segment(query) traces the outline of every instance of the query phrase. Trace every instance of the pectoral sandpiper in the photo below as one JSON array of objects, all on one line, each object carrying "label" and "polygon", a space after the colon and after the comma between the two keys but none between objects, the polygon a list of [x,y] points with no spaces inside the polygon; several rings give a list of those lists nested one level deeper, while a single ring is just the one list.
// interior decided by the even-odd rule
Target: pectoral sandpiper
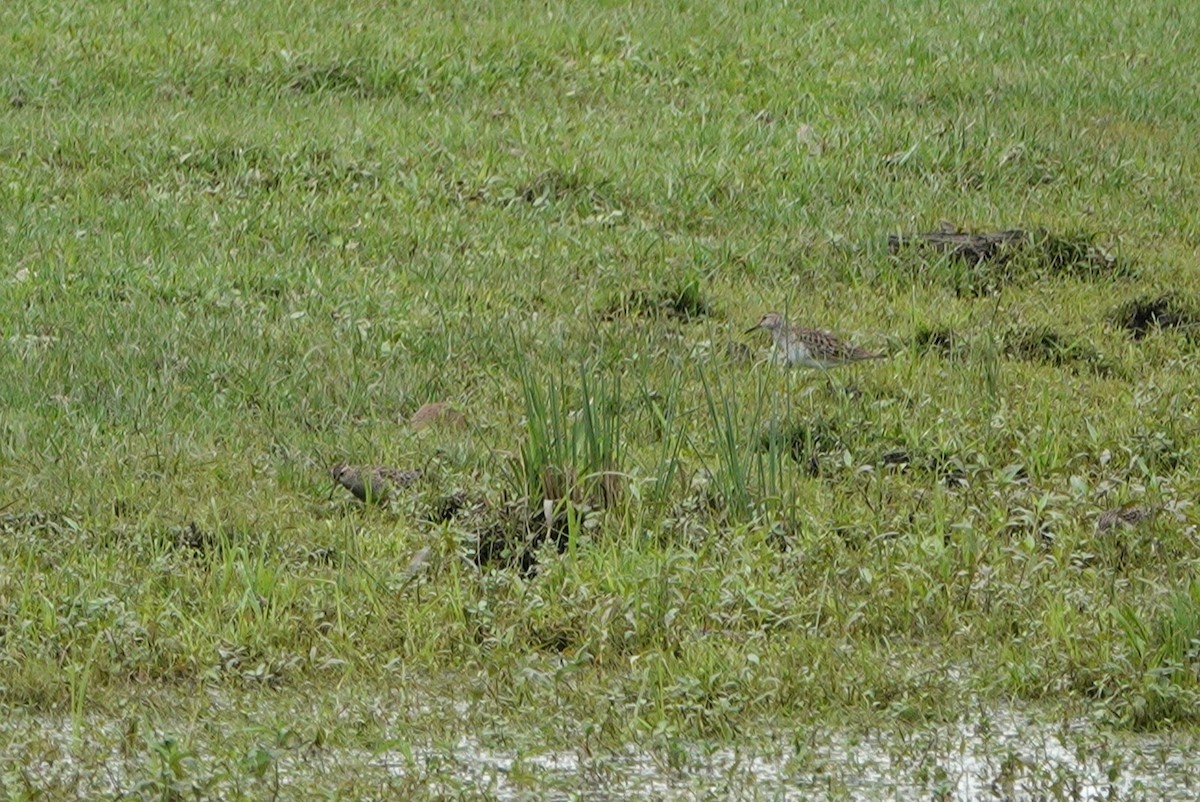
[{"label": "pectoral sandpiper", "polygon": [[1132,528],[1154,517],[1160,510],[1156,507],[1141,507],[1132,505],[1108,510],[1100,515],[1096,523],[1096,531],[1102,534],[1118,528]]},{"label": "pectoral sandpiper", "polygon": [[850,345],[829,332],[789,325],[778,313],[771,312],[764,315],[756,325],[748,329],[746,334],[762,328],[771,332],[775,346],[784,356],[788,364],[803,367],[825,369],[866,360],[884,358],[885,354],[873,353],[857,346]]},{"label": "pectoral sandpiper", "polygon": [[422,472],[415,470],[405,470],[380,466],[354,466],[340,463],[331,468],[331,475],[335,482],[343,486],[362,502],[382,502],[386,500],[391,490],[411,485],[420,478]]}]

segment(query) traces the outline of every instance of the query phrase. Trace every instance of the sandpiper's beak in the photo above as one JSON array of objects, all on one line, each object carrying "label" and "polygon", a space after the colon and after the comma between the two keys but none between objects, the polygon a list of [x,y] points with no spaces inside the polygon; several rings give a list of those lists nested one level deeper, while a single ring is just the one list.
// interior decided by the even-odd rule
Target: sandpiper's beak
[{"label": "sandpiper's beak", "polygon": [[745,330],[744,335],[750,333],[760,328],[761,328],[761,322]]}]

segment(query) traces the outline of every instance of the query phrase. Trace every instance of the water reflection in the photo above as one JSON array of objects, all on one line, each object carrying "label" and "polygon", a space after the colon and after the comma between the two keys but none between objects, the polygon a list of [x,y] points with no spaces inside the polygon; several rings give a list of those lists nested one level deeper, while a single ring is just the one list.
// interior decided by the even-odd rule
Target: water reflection
[{"label": "water reflection", "polygon": [[1007,712],[995,711],[969,722],[860,736],[814,731],[754,751],[681,747],[666,756],[631,749],[621,754],[595,757],[575,752],[524,754],[487,749],[469,738],[452,747],[404,756],[389,753],[378,756],[374,765],[400,775],[419,769],[447,791],[469,789],[489,793],[499,799],[560,799],[617,800],[629,799],[912,800],[1189,800],[1200,798],[1200,762],[1193,753],[1191,737],[1112,735],[1081,722],[1050,725]]},{"label": "water reflection", "polygon": [[[1057,801],[1194,800],[1200,798],[1200,760],[1194,755],[1194,734],[1131,735],[1106,731],[1080,720],[1047,724],[1019,711],[989,710],[958,723],[861,732],[820,728],[753,739],[753,746],[733,748],[657,739],[653,748],[630,747],[602,755],[583,748],[563,751],[493,747],[497,741],[520,743],[523,736],[465,737],[438,744],[395,746],[369,751],[280,735],[277,727],[271,740],[243,739],[231,751],[221,717],[172,718],[132,735],[129,723],[105,718],[75,723],[70,719],[10,715],[0,727],[0,766],[21,766],[22,788],[35,798],[148,798],[160,792],[188,797],[188,788],[207,797],[236,796],[247,786],[289,798],[403,798],[478,797],[499,799],[664,800],[729,799],[774,800],[939,800]],[[400,721],[376,720],[369,741],[399,744],[412,729]],[[286,719],[319,727],[313,710],[290,709]],[[373,712],[386,709],[386,699],[365,703]],[[261,717],[252,710],[241,708],[247,722]],[[0,790],[9,775],[0,772]]]}]

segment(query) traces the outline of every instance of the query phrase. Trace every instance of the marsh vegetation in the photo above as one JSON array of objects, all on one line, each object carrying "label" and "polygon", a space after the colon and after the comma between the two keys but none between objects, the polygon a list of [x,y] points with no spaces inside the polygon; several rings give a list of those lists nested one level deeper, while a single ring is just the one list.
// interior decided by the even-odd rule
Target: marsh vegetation
[{"label": "marsh vegetation", "polygon": [[[0,790],[10,799],[69,797],[122,754],[125,767],[91,792],[129,799],[498,795],[495,785],[421,783],[463,742],[494,755],[574,754],[596,771],[620,754],[677,768],[696,752],[769,755],[795,777],[847,777],[831,751],[805,747],[804,733],[886,732],[906,789],[970,796],[920,760],[923,733],[948,732],[1002,706],[1088,727],[1073,745],[1190,737],[1200,712],[1197,364],[1200,14],[1168,5],[1121,8],[1065,3],[869,5],[700,2],[689,7],[536,4],[138,3],[107,1],[0,7],[0,647]],[[741,333],[770,309],[890,356],[821,376],[768,363],[767,340]],[[330,479],[341,463],[411,470],[411,483],[358,499]],[[1024,238],[972,256],[910,240],[913,234],[1019,231]],[[297,760],[355,767],[401,753],[411,772],[299,771]],[[1136,507],[1156,514],[1098,528],[1105,512]],[[1020,788],[1071,799],[1067,784]],[[1180,783],[1200,772],[1171,752]],[[555,793],[532,772],[523,794]]]}]

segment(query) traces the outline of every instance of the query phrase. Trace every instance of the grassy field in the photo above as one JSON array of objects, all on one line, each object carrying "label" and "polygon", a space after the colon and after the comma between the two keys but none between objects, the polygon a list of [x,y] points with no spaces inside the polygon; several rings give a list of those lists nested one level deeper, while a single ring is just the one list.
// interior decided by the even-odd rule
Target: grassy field
[{"label": "grassy field", "polygon": [[[1192,3],[893,3],[618,3],[34,2],[0,7],[0,712],[0,751],[13,766],[0,779],[7,799],[71,797],[121,754],[111,793],[141,798],[420,795],[420,772],[379,780],[354,771],[318,773],[307,786],[272,786],[285,756],[415,750],[470,736],[485,744],[615,753],[636,742],[671,764],[688,743],[729,744],[817,727],[923,727],[999,703],[1088,718],[1113,731],[1192,730],[1200,719],[1197,363],[1200,339],[1199,5]],[[824,377],[771,364],[766,335],[742,333],[770,309],[891,356]],[[914,246],[891,253],[888,235],[936,230],[943,219],[973,232],[1019,227],[1039,233],[1010,259],[973,263]],[[329,479],[338,461],[422,469],[422,480],[379,504],[362,505]],[[414,432],[408,420],[421,405],[440,400],[463,412],[469,425]],[[1097,533],[1097,515],[1126,504],[1157,511],[1148,521]]]}]

